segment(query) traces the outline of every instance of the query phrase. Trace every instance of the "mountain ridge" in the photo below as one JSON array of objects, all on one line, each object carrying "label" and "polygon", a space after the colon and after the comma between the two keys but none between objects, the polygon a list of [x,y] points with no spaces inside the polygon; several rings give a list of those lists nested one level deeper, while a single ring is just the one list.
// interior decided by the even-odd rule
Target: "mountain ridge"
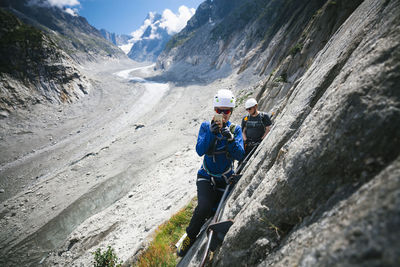
[{"label": "mountain ridge", "polygon": [[[0,101],[0,109],[7,114],[14,111],[28,108],[39,103],[70,103],[84,96],[90,92],[92,86],[87,78],[82,72],[80,64],[90,61],[95,61],[107,59],[122,59],[127,58],[122,51],[105,40],[99,31],[90,25],[85,18],[69,14],[60,8],[37,4],[31,4],[26,0],[6,0],[1,2],[0,6],[3,18],[1,32],[6,38],[2,40],[1,54],[3,59],[0,86],[2,93]],[[30,46],[30,42],[34,42],[34,48]]]},{"label": "mountain ridge", "polygon": [[124,34],[118,34],[110,32],[105,29],[100,29],[99,31],[105,39],[113,43],[114,45],[119,46],[126,44],[131,37],[130,35]]},{"label": "mountain ridge", "polygon": [[2,61],[0,68],[0,88],[2,93],[0,100],[0,109],[7,114],[20,108],[27,108],[38,103],[45,102],[67,103],[84,96],[89,91],[91,87],[84,75],[82,75],[73,61],[64,51],[41,31],[24,23],[10,13],[0,8],[0,14],[1,18],[0,29],[1,42],[0,49],[0,54]]},{"label": "mountain ridge", "polygon": [[124,54],[119,49],[112,45],[104,39],[99,30],[90,25],[85,18],[78,16],[74,16],[57,7],[45,6],[34,4],[28,4],[28,0],[4,0],[1,6],[13,13],[26,23],[41,29],[54,39],[55,42],[72,57],[75,61],[80,62],[94,60],[98,57],[124,57]]},{"label": "mountain ridge", "polygon": [[142,62],[145,61],[154,62],[165,47],[166,44],[172,36],[169,34],[167,28],[161,27],[162,23],[162,15],[156,13],[150,12],[147,16],[141,28],[143,32],[140,37],[134,40],[132,47],[128,53],[128,57],[136,61]]}]

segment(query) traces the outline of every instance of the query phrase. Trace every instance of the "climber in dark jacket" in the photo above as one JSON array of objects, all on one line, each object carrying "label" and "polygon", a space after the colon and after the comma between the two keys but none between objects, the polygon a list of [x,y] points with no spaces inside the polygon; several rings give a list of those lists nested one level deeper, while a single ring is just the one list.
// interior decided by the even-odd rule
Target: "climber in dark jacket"
[{"label": "climber in dark jacket", "polygon": [[249,114],[243,118],[241,125],[242,126],[244,143],[245,143],[245,156],[247,156],[252,150],[255,147],[264,139],[269,132],[272,124],[271,119],[267,113],[262,112],[258,111],[258,103],[254,98],[250,98],[245,102],[245,107]]},{"label": "climber in dark jacket", "polygon": [[235,98],[230,90],[219,90],[214,99],[214,107],[215,113],[212,122],[205,121],[201,124],[196,146],[196,151],[199,156],[204,156],[202,166],[198,171],[196,184],[197,188],[198,204],[195,210],[189,225],[186,230],[187,235],[178,249],[177,254],[182,257],[186,254],[189,249],[193,244],[202,226],[205,222],[215,211],[213,209],[218,203],[222,196],[224,189],[230,181],[231,176],[234,174],[233,166],[234,160],[242,160],[244,156],[244,149],[241,126],[232,124],[229,120],[235,104]]}]

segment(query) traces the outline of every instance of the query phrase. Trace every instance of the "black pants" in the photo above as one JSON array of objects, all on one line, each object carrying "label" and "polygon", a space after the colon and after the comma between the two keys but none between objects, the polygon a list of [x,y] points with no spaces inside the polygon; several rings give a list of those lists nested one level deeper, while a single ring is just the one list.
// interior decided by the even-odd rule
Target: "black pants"
[{"label": "black pants", "polygon": [[[218,183],[215,188],[212,184],[210,180],[197,180],[196,185],[197,185],[197,189],[198,203],[195,209],[189,225],[186,229],[187,234],[190,239],[195,239],[199,233],[202,226],[206,221],[209,218],[213,216],[215,212],[219,202],[223,194],[223,190],[219,190],[216,188],[220,188],[224,189],[226,185],[225,182]],[[206,178],[198,175],[197,179],[202,178]]]},{"label": "black pants", "polygon": [[250,142],[245,142],[245,156],[244,158],[248,157],[246,156],[249,155],[252,149],[258,145],[261,141],[259,142],[248,141]]}]

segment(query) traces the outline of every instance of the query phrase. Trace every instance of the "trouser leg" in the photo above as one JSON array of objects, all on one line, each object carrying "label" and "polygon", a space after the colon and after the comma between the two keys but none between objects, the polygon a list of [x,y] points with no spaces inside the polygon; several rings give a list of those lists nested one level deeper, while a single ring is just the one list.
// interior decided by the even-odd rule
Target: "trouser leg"
[{"label": "trouser leg", "polygon": [[245,149],[245,157],[243,158],[246,158],[251,151],[254,146],[253,146],[250,144],[246,144]]},{"label": "trouser leg", "polygon": [[196,238],[202,226],[205,222],[207,218],[208,218],[212,215],[214,207],[221,197],[221,194],[217,191],[215,191],[210,181],[202,180],[196,182],[197,188],[198,203],[195,209],[189,225],[186,229],[187,235],[192,239]]},{"label": "trouser leg", "polygon": [[[245,159],[248,156],[253,149],[253,148],[257,146],[256,143],[253,142],[249,142],[245,144]],[[257,143],[259,143],[258,141]]]}]

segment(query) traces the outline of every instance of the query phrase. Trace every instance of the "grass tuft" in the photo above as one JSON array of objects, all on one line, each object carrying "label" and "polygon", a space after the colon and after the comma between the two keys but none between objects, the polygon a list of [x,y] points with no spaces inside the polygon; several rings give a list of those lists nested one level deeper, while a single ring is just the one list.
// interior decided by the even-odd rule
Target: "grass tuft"
[{"label": "grass tuft", "polygon": [[297,53],[301,52],[302,48],[303,50],[303,45],[302,43],[298,43],[292,47],[289,52],[290,55],[295,56]]},{"label": "grass tuft", "polygon": [[283,83],[281,82],[286,83],[287,81],[287,73],[283,73],[278,77],[274,80],[274,81],[278,83]]},{"label": "grass tuft", "polygon": [[132,266],[141,267],[158,266],[163,267],[176,266],[178,258],[176,255],[176,250],[175,245],[184,233],[186,228],[189,223],[193,213],[194,205],[198,198],[194,198],[187,206],[171,217],[171,219],[159,226],[154,235],[154,237],[149,246],[139,257],[138,261]]}]

